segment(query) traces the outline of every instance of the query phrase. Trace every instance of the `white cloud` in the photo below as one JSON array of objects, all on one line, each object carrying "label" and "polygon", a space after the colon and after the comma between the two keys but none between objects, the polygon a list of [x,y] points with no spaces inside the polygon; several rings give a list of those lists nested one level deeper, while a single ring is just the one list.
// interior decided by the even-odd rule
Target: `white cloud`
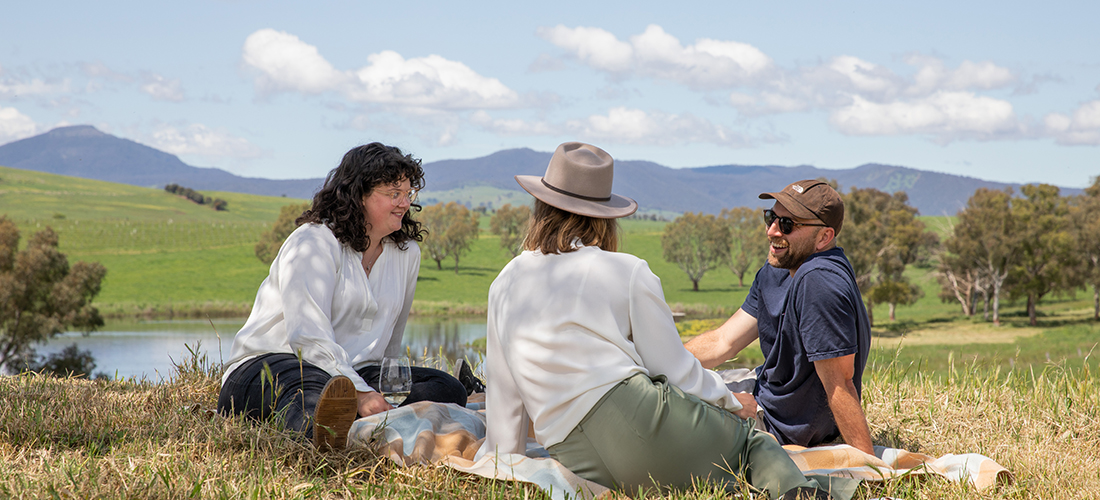
[{"label": "white cloud", "polygon": [[144,78],[145,83],[140,87],[143,92],[149,95],[155,100],[159,101],[182,102],[185,98],[179,78],[170,80],[158,74],[147,74]]},{"label": "white cloud", "polygon": [[394,51],[385,51],[368,56],[369,65],[356,71],[357,82],[348,89],[347,95],[354,100],[362,102],[389,103],[412,106],[451,109],[496,108],[512,106],[518,103],[518,95],[498,80],[482,76],[460,62],[451,61],[437,55],[420,58],[406,59]]},{"label": "white cloud", "polygon": [[633,60],[633,48],[630,44],[620,41],[612,34],[599,28],[582,27],[570,28],[559,25],[551,28],[543,27],[538,28],[536,32],[539,36],[565,50],[586,64],[596,69],[616,73],[628,71]]},{"label": "white cloud", "polygon": [[1044,120],[1049,135],[1053,136],[1058,144],[1067,145],[1087,145],[1100,146],[1100,100],[1086,102],[1073,112],[1072,116],[1056,113],[1048,114]]},{"label": "white cloud", "polygon": [[471,115],[470,122],[483,129],[497,134],[509,136],[541,136],[558,135],[562,133],[562,127],[542,121],[531,121],[520,119],[509,119],[493,118],[486,111],[480,110]]},{"label": "white cloud", "polygon": [[460,62],[451,61],[437,55],[408,59],[393,51],[384,51],[368,56],[368,65],[357,70],[339,71],[321,56],[317,48],[302,41],[294,35],[264,28],[246,38],[242,57],[245,64],[259,71],[255,86],[262,92],[290,91],[311,94],[337,92],[353,102],[395,105],[408,108],[465,109],[510,107],[519,104],[519,96],[497,79],[482,76]]},{"label": "white cloud", "polygon": [[948,69],[940,59],[921,55],[914,55],[907,58],[905,62],[918,68],[913,78],[913,83],[905,92],[910,95],[927,95],[939,90],[963,90],[972,89],[985,90],[1005,87],[1014,83],[1018,80],[1017,76],[1010,70],[987,61],[977,63],[967,60],[960,64],[958,68],[952,70]]},{"label": "white cloud", "polygon": [[925,98],[904,101],[900,100],[884,103],[878,103],[853,95],[851,104],[833,111],[830,118],[832,124],[843,133],[850,135],[930,135],[942,142],[963,138],[973,138],[986,139],[1015,132],[1021,129],[1010,102],[965,92],[952,92],[942,91]]},{"label": "white cloud", "polygon": [[696,40],[696,44],[684,46],[678,39],[664,31],[659,25],[648,25],[643,33],[630,37],[629,43],[620,40],[612,34],[599,28],[583,27],[569,28],[562,25],[538,28],[537,34],[590,67],[621,77],[632,75],[676,81],[694,88],[721,88],[744,84],[767,73],[772,67],[772,60],[757,48],[740,42],[705,39]]},{"label": "white cloud", "polygon": [[0,107],[0,144],[5,144],[9,142],[32,136],[39,133],[39,126],[29,117],[23,114],[15,108],[9,107]]},{"label": "white cloud", "polygon": [[887,70],[876,65],[853,56],[845,56],[835,57],[827,67],[847,80],[857,92],[884,93],[896,88],[892,73]]},{"label": "white cloud", "polygon": [[744,147],[750,145],[746,138],[723,127],[715,125],[706,120],[687,113],[678,115],[658,112],[647,112],[642,110],[623,107],[612,108],[606,115],[593,115],[581,120],[571,120],[566,123],[566,128],[580,136],[610,143],[617,143],[664,146],[691,143],[709,143],[734,147]]},{"label": "white cloud", "polygon": [[188,155],[201,157],[205,159],[217,159],[226,158],[247,159],[260,157],[262,153],[260,149],[247,140],[222,131],[212,130],[201,124],[192,124],[181,129],[173,126],[165,125],[160,126],[155,129],[148,141],[152,147],[177,155]]},{"label": "white cloud", "polygon": [[69,92],[69,80],[64,80],[59,83],[49,83],[39,78],[23,79],[8,76],[4,76],[4,70],[0,66],[0,98],[11,99],[49,94]]},{"label": "white cloud", "polygon": [[271,29],[260,29],[247,37],[242,52],[242,57],[245,64],[259,71],[260,75],[256,80],[257,87],[262,91],[293,91],[314,94],[336,89],[349,79],[347,75],[337,70],[326,60],[322,57],[316,47],[302,42],[297,36]]}]

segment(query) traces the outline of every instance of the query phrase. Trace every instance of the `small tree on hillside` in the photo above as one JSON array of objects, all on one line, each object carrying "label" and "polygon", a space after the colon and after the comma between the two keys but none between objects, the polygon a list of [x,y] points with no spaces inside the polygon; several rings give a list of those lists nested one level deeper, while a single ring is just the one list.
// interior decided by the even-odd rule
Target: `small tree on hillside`
[{"label": "small tree on hillside", "polygon": [[1086,285],[1091,286],[1094,296],[1094,320],[1100,321],[1100,176],[1093,178],[1093,184],[1086,189],[1085,193],[1075,199],[1072,214],[1077,242],[1076,246],[1079,250],[1084,261],[1083,278]]},{"label": "small tree on hillside", "polygon": [[424,206],[417,217],[428,232],[420,244],[423,256],[436,262],[438,270],[442,270],[442,261],[448,257],[446,241],[444,236],[445,230],[449,223],[449,214],[444,203],[438,203],[434,205]]},{"label": "small tree on hillside", "polygon": [[297,228],[295,221],[304,211],[309,209],[310,202],[295,204],[283,206],[278,217],[270,230],[263,233],[259,241],[254,248],[255,255],[266,265],[270,265],[288,236]]},{"label": "small tree on hillside", "polygon": [[945,242],[946,249],[962,259],[964,268],[976,269],[978,279],[986,284],[992,311],[992,322],[996,325],[1000,324],[999,307],[1000,299],[1010,272],[1019,258],[1019,243],[1020,235],[1016,227],[1018,221],[1012,214],[1013,191],[1010,187],[1002,191],[979,188],[969,199],[966,206],[958,215],[958,222],[954,227],[953,234]]},{"label": "small tree on hillside", "polygon": [[17,251],[20,235],[14,223],[5,216],[0,216],[0,367],[6,367],[7,363],[16,358],[28,359],[33,350],[33,344],[40,343],[70,328],[77,328],[87,333],[103,325],[103,320],[96,308],[91,306],[91,300],[98,294],[106,269],[99,263],[77,262],[70,267],[66,256],[58,251],[58,235],[49,227],[33,235],[23,250]]},{"label": "small tree on hillside", "polygon": [[917,210],[909,205],[907,195],[903,192],[897,192],[892,195],[873,188],[852,189],[844,196],[845,210],[845,219],[842,231],[838,236],[838,244],[842,246],[856,276],[856,281],[864,298],[870,320],[874,324],[873,305],[884,303],[889,305],[889,320],[895,320],[896,305],[913,304],[922,294],[920,288],[910,283],[904,273],[907,266],[916,261],[924,250],[939,243],[933,234],[925,232],[925,225],[916,218]]},{"label": "small tree on hillside", "polygon": [[729,227],[713,215],[687,212],[665,226],[661,241],[665,260],[676,264],[686,273],[693,284],[693,291],[699,291],[698,283],[705,274],[729,259]]},{"label": "small tree on hillside", "polygon": [[723,209],[719,218],[728,226],[730,234],[728,267],[738,278],[740,287],[744,287],[744,277],[746,273],[760,268],[767,257],[769,241],[763,223],[762,211],[741,207],[729,209]]},{"label": "small tree on hillside", "polygon": [[454,259],[455,265],[454,271],[457,275],[460,256],[468,250],[473,240],[477,238],[479,226],[479,218],[477,213],[471,211],[465,206],[455,202],[448,202],[424,207],[418,217],[428,231],[421,246],[424,255],[437,263],[437,269],[442,269],[441,262],[448,258]]},{"label": "small tree on hillside", "polygon": [[886,229],[888,234],[883,247],[877,254],[878,281],[872,292],[872,299],[877,303],[887,303],[889,310],[889,321],[896,320],[896,306],[901,305],[911,305],[924,295],[921,288],[911,283],[904,273],[908,265],[917,261],[926,249],[938,246],[939,241],[935,233],[925,232],[925,224],[917,218],[917,210],[908,205],[907,195],[903,192],[897,192],[892,197],[892,204],[883,216]]},{"label": "small tree on hillside", "polygon": [[1080,255],[1076,247],[1069,212],[1068,200],[1061,196],[1058,187],[1046,184],[1026,185],[1021,188],[1024,198],[1013,200],[1013,216],[1016,220],[1019,242],[1019,257],[1010,271],[1011,288],[1010,292],[1013,297],[1026,297],[1027,311],[1030,325],[1037,325],[1037,306],[1043,297],[1051,292],[1062,293],[1081,286]]},{"label": "small tree on hillside", "polygon": [[522,243],[526,235],[527,223],[530,216],[530,208],[525,205],[514,206],[506,204],[497,210],[490,220],[490,232],[500,237],[500,246],[505,249],[514,257],[521,252]]}]

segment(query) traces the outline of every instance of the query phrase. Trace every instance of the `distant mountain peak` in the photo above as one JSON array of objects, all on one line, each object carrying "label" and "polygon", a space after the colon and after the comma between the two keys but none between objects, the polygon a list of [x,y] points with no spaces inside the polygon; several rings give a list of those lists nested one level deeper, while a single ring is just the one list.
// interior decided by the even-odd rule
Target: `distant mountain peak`
[{"label": "distant mountain peak", "polygon": [[55,128],[43,135],[55,138],[90,137],[104,137],[109,135],[100,131],[92,125],[76,125],[72,126],[68,126]]}]

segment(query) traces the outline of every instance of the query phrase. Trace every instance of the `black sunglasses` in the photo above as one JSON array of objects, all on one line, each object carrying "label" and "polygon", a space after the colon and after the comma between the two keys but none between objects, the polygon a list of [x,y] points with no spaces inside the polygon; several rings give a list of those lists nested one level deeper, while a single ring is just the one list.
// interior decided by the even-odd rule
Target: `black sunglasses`
[{"label": "black sunglasses", "polygon": [[828,227],[828,224],[816,224],[796,222],[792,219],[788,217],[779,216],[771,209],[765,209],[763,212],[765,225],[768,229],[776,221],[778,221],[780,230],[783,234],[788,235],[794,230],[795,226],[807,226]]}]

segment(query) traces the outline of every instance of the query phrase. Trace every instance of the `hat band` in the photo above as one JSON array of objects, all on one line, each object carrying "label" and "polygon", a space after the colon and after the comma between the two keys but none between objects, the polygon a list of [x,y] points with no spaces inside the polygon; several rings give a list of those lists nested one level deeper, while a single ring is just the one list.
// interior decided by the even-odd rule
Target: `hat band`
[{"label": "hat band", "polygon": [[612,200],[611,196],[605,197],[592,197],[581,195],[560,189],[548,183],[544,179],[540,179],[543,185],[555,192],[576,198],[588,201],[601,202],[606,202]]}]

